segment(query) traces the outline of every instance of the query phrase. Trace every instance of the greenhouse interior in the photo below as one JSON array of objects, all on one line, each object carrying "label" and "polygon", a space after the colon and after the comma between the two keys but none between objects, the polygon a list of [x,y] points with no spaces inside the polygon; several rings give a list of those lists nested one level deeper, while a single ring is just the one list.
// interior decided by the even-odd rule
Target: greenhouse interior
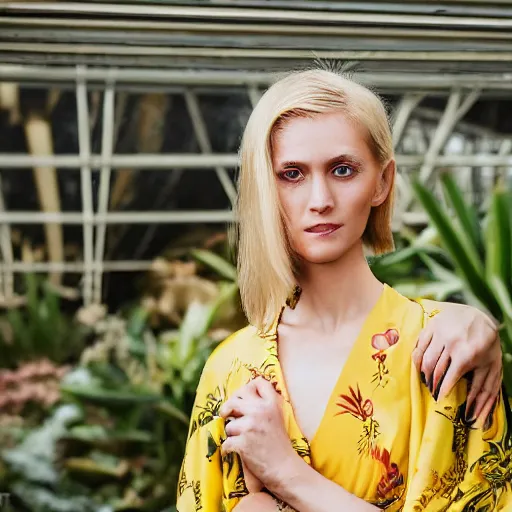
[{"label": "greenhouse interior", "polygon": [[[393,1],[360,2],[288,0],[231,0],[5,1],[0,3],[0,455],[0,510],[23,512],[175,512],[177,486],[195,392],[204,363],[220,341],[247,324],[240,302],[236,265],[228,235],[236,193],[240,140],[251,111],[271,84],[288,71],[318,68],[345,72],[381,95],[388,107],[397,164],[396,197],[393,220],[395,251],[381,256],[367,255],[374,275],[404,295],[474,305],[492,314],[500,324],[505,386],[512,394],[512,1],[445,0],[440,2]],[[500,269],[500,287],[489,278],[489,269]]]}]

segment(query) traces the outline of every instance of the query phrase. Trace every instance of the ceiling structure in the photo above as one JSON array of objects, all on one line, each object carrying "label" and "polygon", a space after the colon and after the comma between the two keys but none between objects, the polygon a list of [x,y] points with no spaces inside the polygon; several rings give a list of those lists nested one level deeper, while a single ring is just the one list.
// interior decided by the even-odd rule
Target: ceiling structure
[{"label": "ceiling structure", "polygon": [[[147,269],[148,261],[109,262],[104,260],[106,226],[125,223],[224,222],[232,219],[231,209],[184,211],[109,211],[112,170],[121,168],[156,169],[172,173],[208,168],[215,173],[229,201],[235,196],[232,170],[237,167],[237,152],[215,152],[203,98],[242,94],[253,107],[267,86],[287,70],[318,66],[346,71],[384,96],[390,107],[399,172],[396,224],[424,224],[425,217],[415,204],[409,181],[413,175],[435,188],[437,172],[454,170],[470,199],[480,204],[497,179],[512,179],[512,164],[512,1],[362,2],[286,0],[180,1],[164,0],[118,2],[5,2],[0,5],[0,83],[35,89],[44,88],[75,91],[79,151],[74,154],[37,155],[10,153],[0,154],[0,169],[25,169],[39,167],[66,169],[81,174],[82,212],[11,212],[0,204],[0,250],[3,260],[0,287],[6,296],[12,293],[12,273],[33,270],[35,266],[13,260],[10,226],[25,223],[83,224],[84,259],[83,263],[40,263],[36,270],[58,270],[83,273],[85,302],[100,301],[103,271]],[[120,154],[115,152],[116,114],[122,94],[163,93],[183,98],[187,118],[197,142],[197,151]],[[91,148],[89,128],[91,92],[101,92],[102,147],[96,152]],[[95,208],[90,184],[92,173],[100,171],[99,199]]]}]

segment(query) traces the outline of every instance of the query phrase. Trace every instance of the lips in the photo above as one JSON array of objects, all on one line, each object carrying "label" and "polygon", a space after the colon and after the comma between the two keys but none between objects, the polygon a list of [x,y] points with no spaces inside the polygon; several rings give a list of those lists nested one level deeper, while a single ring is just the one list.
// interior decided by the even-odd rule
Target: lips
[{"label": "lips", "polygon": [[305,230],[306,232],[322,234],[326,234],[331,233],[337,230],[337,229],[342,226],[338,224],[324,223],[326,224],[318,224],[309,228]]}]

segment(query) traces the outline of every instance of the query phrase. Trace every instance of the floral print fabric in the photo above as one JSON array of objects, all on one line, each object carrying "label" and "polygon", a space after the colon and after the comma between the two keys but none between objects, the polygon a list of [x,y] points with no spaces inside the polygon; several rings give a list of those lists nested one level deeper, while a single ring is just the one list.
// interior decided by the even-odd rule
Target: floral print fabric
[{"label": "floral print fabric", "polygon": [[230,512],[247,492],[240,459],[235,453],[222,458],[219,447],[225,438],[224,421],[217,415],[221,404],[236,390],[257,376],[265,377],[283,397],[285,425],[292,445],[302,458],[324,476],[382,510],[419,512],[432,511],[490,512],[496,510],[512,510],[512,443],[510,406],[502,395],[482,429],[466,419],[465,403],[469,383],[464,379],[448,397],[437,403],[420,379],[411,360],[411,355],[422,327],[438,311],[426,312],[420,304],[407,299],[385,284],[382,294],[364,324],[335,386],[318,430],[310,442],[304,437],[295,419],[279,363],[277,347],[277,330],[280,314],[266,333],[249,326],[231,336],[216,349],[205,366],[198,389],[190,425],[189,437],[179,479],[177,508],[179,512]]}]

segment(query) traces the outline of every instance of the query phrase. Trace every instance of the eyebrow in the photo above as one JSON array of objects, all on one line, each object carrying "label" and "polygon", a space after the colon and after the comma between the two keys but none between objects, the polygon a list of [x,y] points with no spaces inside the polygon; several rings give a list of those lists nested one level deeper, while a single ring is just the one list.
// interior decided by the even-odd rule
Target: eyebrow
[{"label": "eyebrow", "polygon": [[[335,163],[343,162],[345,163],[349,163],[356,166],[362,166],[362,161],[358,158],[353,155],[346,154],[342,154],[332,158],[327,161],[327,166],[331,166]],[[280,164],[280,168],[295,167],[308,167],[308,165],[298,161],[288,160],[290,161],[285,161]]]}]

